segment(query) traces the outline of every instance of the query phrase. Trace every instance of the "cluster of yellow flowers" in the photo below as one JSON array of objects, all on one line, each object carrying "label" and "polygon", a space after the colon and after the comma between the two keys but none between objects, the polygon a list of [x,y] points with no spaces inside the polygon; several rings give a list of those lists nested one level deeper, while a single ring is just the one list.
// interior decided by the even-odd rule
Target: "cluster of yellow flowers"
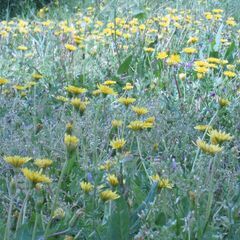
[{"label": "cluster of yellow flowers", "polygon": [[[51,164],[52,166],[52,160],[48,159],[36,159],[33,163],[41,169],[40,171],[33,171],[27,168],[25,168],[21,169],[21,170],[26,178],[30,181],[35,184],[40,183],[50,183],[51,181],[52,180],[45,175],[41,173],[42,169],[49,167]],[[21,167],[32,159],[31,157],[12,156],[5,156],[4,158],[5,162],[6,162],[16,168],[21,168]]]},{"label": "cluster of yellow flowers", "polygon": [[224,148],[218,145],[224,142],[232,140],[233,138],[231,135],[221,131],[214,130],[211,126],[207,125],[199,125],[194,128],[200,131],[207,131],[210,139],[210,143],[208,143],[201,139],[196,140],[196,144],[200,150],[201,149],[204,152],[208,154],[213,155],[222,151],[223,149]]}]

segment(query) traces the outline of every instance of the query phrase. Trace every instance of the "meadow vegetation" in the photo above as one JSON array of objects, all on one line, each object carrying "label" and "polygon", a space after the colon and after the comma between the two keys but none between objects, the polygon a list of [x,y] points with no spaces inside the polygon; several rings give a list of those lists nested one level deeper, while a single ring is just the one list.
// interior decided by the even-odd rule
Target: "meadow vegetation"
[{"label": "meadow vegetation", "polygon": [[240,108],[240,61],[239,48],[240,30],[236,8],[238,1],[197,0],[193,1],[86,1],[55,1],[38,7],[31,1],[22,1],[29,7],[11,17],[4,9],[0,26],[0,176],[0,232],[3,240],[48,240],[61,239],[126,240],[161,239],[166,240],[223,239],[240,240]]}]

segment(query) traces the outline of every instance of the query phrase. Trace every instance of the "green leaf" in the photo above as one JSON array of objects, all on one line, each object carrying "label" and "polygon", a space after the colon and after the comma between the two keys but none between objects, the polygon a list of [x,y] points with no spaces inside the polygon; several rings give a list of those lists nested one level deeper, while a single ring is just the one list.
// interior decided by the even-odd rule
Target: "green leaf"
[{"label": "green leaf", "polygon": [[119,67],[117,73],[119,74],[123,74],[127,72],[129,68],[132,61],[132,55],[131,55],[127,57]]},{"label": "green leaf", "polygon": [[146,13],[145,12],[141,10],[136,10],[138,11],[135,11],[132,17],[135,18],[140,19],[138,20],[146,18]]},{"label": "green leaf", "polygon": [[130,220],[128,206],[126,202],[123,198],[121,198],[115,202],[116,206],[116,208],[111,215],[107,224],[108,228],[107,238],[105,239],[125,240],[128,240],[129,238],[129,224]]},{"label": "green leaf", "polygon": [[219,50],[219,49],[221,42],[221,37],[223,26],[223,24],[221,24],[221,26],[219,28],[215,38],[215,44],[213,48],[214,51],[218,52]]},{"label": "green leaf", "polygon": [[232,42],[230,46],[228,48],[225,54],[224,59],[229,60],[227,61],[232,61],[233,59],[233,53],[235,49],[236,45],[235,46],[235,42]]},{"label": "green leaf", "polygon": [[152,202],[154,201],[157,191],[158,185],[156,181],[152,186],[147,196],[140,206],[135,210],[131,219],[131,234],[132,236],[139,230],[140,226],[140,222],[139,215],[143,210],[148,211],[149,211],[149,207]]}]

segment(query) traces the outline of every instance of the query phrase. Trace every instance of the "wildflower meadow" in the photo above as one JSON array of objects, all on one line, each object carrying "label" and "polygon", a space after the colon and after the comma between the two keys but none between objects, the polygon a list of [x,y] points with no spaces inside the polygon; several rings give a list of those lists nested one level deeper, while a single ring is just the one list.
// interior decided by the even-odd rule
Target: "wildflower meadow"
[{"label": "wildflower meadow", "polygon": [[171,0],[167,1],[145,0],[68,0],[37,1],[29,0],[4,0],[0,5],[0,208],[0,240],[211,240],[240,240],[240,42],[240,0]]}]

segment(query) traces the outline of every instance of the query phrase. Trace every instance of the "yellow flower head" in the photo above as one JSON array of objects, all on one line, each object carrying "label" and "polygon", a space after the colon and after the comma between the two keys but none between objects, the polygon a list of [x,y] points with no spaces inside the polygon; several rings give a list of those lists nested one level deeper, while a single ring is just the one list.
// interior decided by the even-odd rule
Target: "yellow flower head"
[{"label": "yellow flower head", "polygon": [[79,140],[76,136],[72,136],[67,134],[65,134],[64,141],[65,144],[68,150],[68,151],[72,151],[76,149],[79,142]]},{"label": "yellow flower head", "polygon": [[87,89],[85,88],[78,87],[70,85],[65,88],[68,92],[76,95],[85,93],[86,91],[87,93]]},{"label": "yellow flower head", "polygon": [[113,121],[112,119],[111,125],[112,123],[112,127],[117,128],[122,126],[123,122],[122,120],[118,120],[114,119]]},{"label": "yellow flower head", "polygon": [[168,56],[167,52],[159,52],[156,57],[158,59],[162,59],[160,60],[167,58]]},{"label": "yellow flower head", "polygon": [[65,48],[70,51],[73,52],[71,51],[76,51],[77,49],[77,47],[71,44],[65,44]]},{"label": "yellow flower head", "polygon": [[127,97],[120,97],[118,100],[118,102],[125,105],[126,106],[127,106],[135,102],[137,100],[135,98]]},{"label": "yellow flower head", "polygon": [[86,193],[88,193],[92,191],[93,189],[93,185],[92,184],[88,182],[82,181],[80,184],[81,189]]},{"label": "yellow flower head", "polygon": [[206,130],[210,131],[208,130],[212,130],[212,126],[208,125],[198,125],[194,127],[195,130],[196,128],[196,130],[205,132]]},{"label": "yellow flower head", "polygon": [[193,48],[184,48],[183,51],[184,53],[191,54],[197,53],[197,49]]},{"label": "yellow flower head", "polygon": [[33,75],[32,73],[32,78],[36,80],[38,80],[44,77],[43,76],[43,75],[38,73],[34,73]]},{"label": "yellow flower head", "polygon": [[223,149],[223,148],[217,145],[209,144],[208,144],[204,141],[200,139],[199,138],[196,142],[196,143],[198,147],[199,148],[204,152],[208,154],[213,155],[222,151]]},{"label": "yellow flower head", "polygon": [[40,168],[46,168],[50,166],[51,164],[52,166],[53,161],[49,159],[36,159],[34,162],[34,164]]},{"label": "yellow flower head", "polygon": [[181,73],[178,75],[180,80],[185,80],[186,78],[186,73]]},{"label": "yellow flower head", "polygon": [[188,44],[192,44],[198,42],[198,38],[196,37],[190,37],[188,41],[187,42]]},{"label": "yellow flower head", "polygon": [[132,109],[136,114],[140,116],[141,115],[147,114],[148,113],[148,109],[144,107],[140,107],[134,106],[136,107],[132,107]]},{"label": "yellow flower head", "polygon": [[110,80],[106,80],[104,83],[104,85],[112,85],[116,84],[116,81]]},{"label": "yellow flower head", "polygon": [[133,87],[130,83],[126,83],[125,87],[123,87],[123,90],[128,91],[133,89]]},{"label": "yellow flower head", "polygon": [[18,50],[25,51],[29,49],[25,46],[23,45],[22,45],[21,45],[17,47]]},{"label": "yellow flower head", "polygon": [[15,156],[7,156],[3,157],[4,161],[8,163],[17,168],[21,167],[22,165],[26,163],[32,159],[31,157],[27,157]]},{"label": "yellow flower head", "polygon": [[86,110],[86,108],[89,103],[88,101],[82,101],[82,100],[78,98],[75,98],[71,100],[71,104],[75,107],[76,110],[80,110],[81,114],[82,113]]},{"label": "yellow flower head", "polygon": [[120,195],[119,195],[115,192],[114,192],[111,190],[106,190],[101,192],[100,191],[100,196],[101,200],[105,202],[118,199],[119,197],[120,199]]},{"label": "yellow flower head", "polygon": [[23,168],[22,171],[25,177],[30,181],[35,184],[40,183],[50,183],[51,181],[51,179],[45,175],[35,171],[32,171],[27,168]]},{"label": "yellow flower head", "polygon": [[170,183],[169,179],[163,178],[164,179],[160,179],[159,184],[159,188],[162,188],[160,189],[165,188],[172,189],[173,188],[173,184],[171,183]]},{"label": "yellow flower head", "polygon": [[157,173],[155,176],[154,174],[151,178],[153,181],[158,183],[158,188],[161,189],[165,188],[172,189],[173,185],[174,184],[170,183],[169,179],[165,178],[160,178],[160,177]]},{"label": "yellow flower head", "polygon": [[228,78],[232,78],[236,76],[236,73],[231,71],[224,71],[223,75],[224,73],[224,76],[230,77]]},{"label": "yellow flower head", "polygon": [[155,122],[155,117],[150,117],[148,118],[143,122],[148,123],[154,124]]},{"label": "yellow flower head", "polygon": [[135,121],[130,122],[130,124],[128,125],[128,129],[129,128],[134,131],[139,131],[144,129],[144,122],[142,121],[137,120]]},{"label": "yellow flower head", "polygon": [[55,209],[55,210],[53,214],[53,219],[57,219],[60,220],[64,218],[65,216],[65,212],[62,208],[59,208]]},{"label": "yellow flower head", "polygon": [[3,78],[0,77],[0,86],[8,83],[9,81],[7,79]]},{"label": "yellow flower head", "polygon": [[110,174],[107,176],[107,180],[109,183],[110,184],[114,187],[118,185],[119,183],[118,179],[114,174]]},{"label": "yellow flower head", "polygon": [[116,92],[111,88],[105,85],[101,84],[98,85],[98,90],[101,91],[99,92],[105,95],[116,95]]},{"label": "yellow flower head", "polygon": [[225,107],[229,105],[230,103],[230,101],[226,99],[222,98],[219,98],[218,103],[219,101],[219,105],[222,107]]},{"label": "yellow flower head", "polygon": [[122,149],[124,146],[126,142],[124,139],[122,139],[116,138],[116,139],[111,141],[110,144],[113,149],[117,150],[118,149]]},{"label": "yellow flower head", "polygon": [[209,135],[210,137],[211,143],[215,145],[219,143],[222,143],[223,142],[232,140],[234,138],[231,135],[221,131],[213,130],[211,130]]},{"label": "yellow flower head", "polygon": [[176,54],[172,54],[172,56],[171,54],[167,60],[167,64],[170,65],[175,65],[181,62],[181,58],[180,55]]},{"label": "yellow flower head", "polygon": [[104,170],[109,171],[113,165],[113,162],[109,160],[107,160],[104,164],[100,165],[99,169],[102,170]]},{"label": "yellow flower head", "polygon": [[63,96],[56,96],[55,98],[60,101],[63,102],[67,102],[68,100],[69,99]]}]

